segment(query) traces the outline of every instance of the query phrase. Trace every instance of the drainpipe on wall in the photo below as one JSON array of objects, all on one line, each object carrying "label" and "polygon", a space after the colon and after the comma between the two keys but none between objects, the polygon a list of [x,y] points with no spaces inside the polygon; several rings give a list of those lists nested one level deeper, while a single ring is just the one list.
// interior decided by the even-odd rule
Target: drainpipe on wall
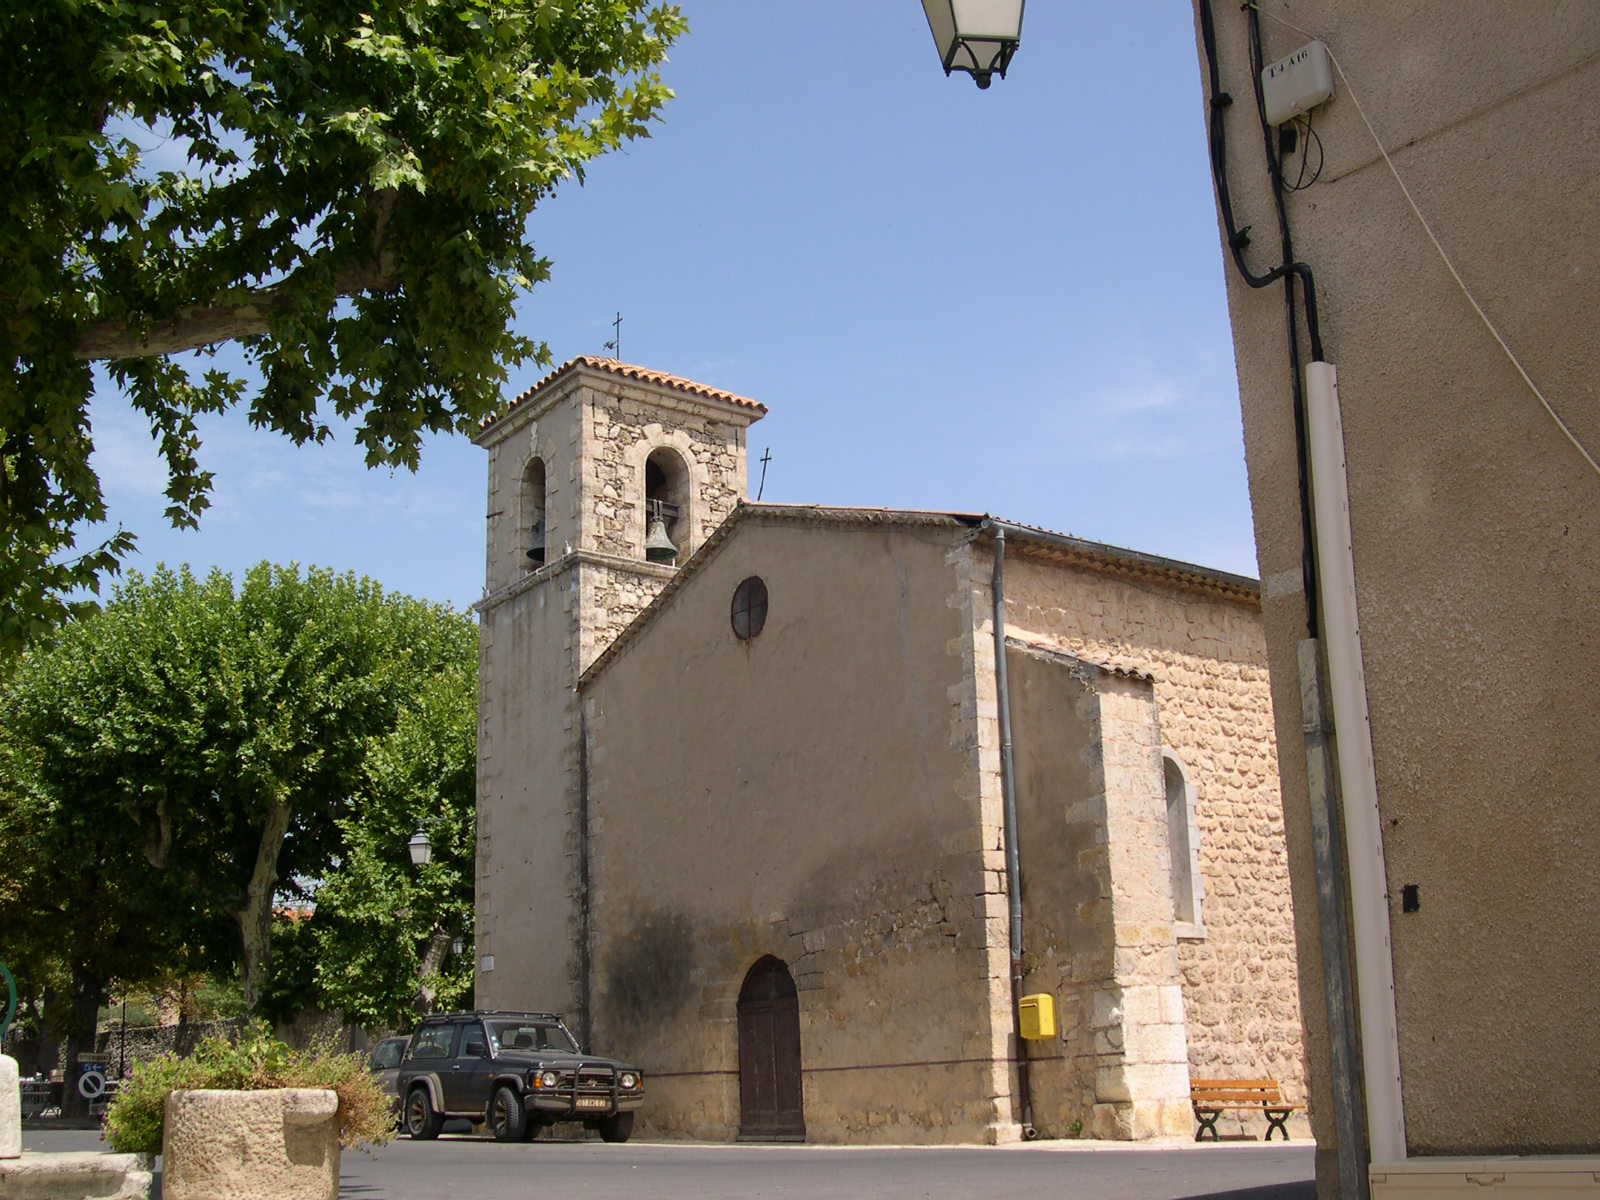
[{"label": "drainpipe on wall", "polygon": [[580,693],[575,695],[578,712],[578,803],[577,822],[578,844],[577,868],[578,916],[577,962],[578,1002],[580,1007],[579,1036],[581,1048],[585,1051],[592,1050],[592,957],[590,941],[591,921],[589,783],[586,716],[583,697]]},{"label": "drainpipe on wall", "polygon": [[1004,816],[1011,972],[1011,1010],[1012,1034],[1021,1106],[1021,1133],[1025,1141],[1038,1137],[1033,1121],[1029,1067],[1025,1040],[1021,1037],[1019,1001],[1023,992],[1024,950],[1020,876],[1019,827],[1017,816],[1006,649],[1006,609],[1004,591],[1005,532],[1002,527],[989,521],[994,536],[992,582],[994,648]]},{"label": "drainpipe on wall", "polygon": [[1349,872],[1357,996],[1370,1155],[1372,1162],[1398,1162],[1406,1158],[1406,1146],[1385,865],[1356,603],[1347,475],[1334,366],[1314,361],[1306,367],[1306,417],[1323,630],[1336,735],[1336,758],[1342,794],[1346,861]]},{"label": "drainpipe on wall", "polygon": [[1333,1097],[1339,1191],[1344,1200],[1366,1200],[1370,1193],[1367,1170],[1366,1131],[1360,1073],[1354,1061],[1358,1039],[1350,961],[1351,936],[1348,918],[1344,835],[1337,802],[1340,794],[1322,654],[1323,640],[1305,637],[1299,646],[1302,719],[1322,960],[1331,1067],[1329,1084]]}]

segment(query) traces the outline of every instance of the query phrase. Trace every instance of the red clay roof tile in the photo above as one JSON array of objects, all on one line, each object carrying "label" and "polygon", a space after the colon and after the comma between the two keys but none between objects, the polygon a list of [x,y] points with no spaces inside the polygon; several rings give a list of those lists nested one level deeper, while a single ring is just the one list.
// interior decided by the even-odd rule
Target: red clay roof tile
[{"label": "red clay roof tile", "polygon": [[540,391],[579,367],[586,367],[611,373],[622,377],[665,386],[682,392],[728,403],[751,410],[759,417],[769,411],[765,405],[755,400],[692,380],[606,357],[582,355],[573,358],[518,395],[504,410],[484,420],[479,428],[486,429],[510,415]]}]

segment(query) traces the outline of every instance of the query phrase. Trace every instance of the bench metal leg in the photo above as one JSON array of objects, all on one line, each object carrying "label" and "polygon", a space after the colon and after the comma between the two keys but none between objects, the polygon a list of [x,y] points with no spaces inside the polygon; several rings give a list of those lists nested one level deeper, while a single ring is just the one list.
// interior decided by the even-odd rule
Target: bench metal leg
[{"label": "bench metal leg", "polygon": [[1196,1107],[1194,1111],[1199,1124],[1194,1140],[1198,1142],[1203,1140],[1208,1130],[1213,1141],[1220,1141],[1220,1135],[1216,1127],[1216,1123],[1223,1110],[1219,1109],[1213,1110],[1203,1109]]},{"label": "bench metal leg", "polygon": [[1271,1141],[1273,1130],[1278,1130],[1286,1141],[1290,1140],[1285,1123],[1294,1110],[1264,1110],[1268,1122],[1268,1126],[1263,1141]]}]

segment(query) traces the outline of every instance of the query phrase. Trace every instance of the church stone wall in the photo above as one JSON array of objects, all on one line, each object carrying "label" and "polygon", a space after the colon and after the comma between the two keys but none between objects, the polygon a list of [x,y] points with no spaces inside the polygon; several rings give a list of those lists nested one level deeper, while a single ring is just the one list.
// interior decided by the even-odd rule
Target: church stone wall
[{"label": "church stone wall", "polygon": [[[1185,763],[1193,789],[1203,891],[1203,936],[1178,940],[1190,1068],[1195,1077],[1274,1077],[1295,1097],[1303,1099],[1305,1082],[1296,977],[1293,923],[1264,641],[1259,611],[1229,598],[1106,574],[1010,547],[1005,565],[1010,635],[1115,668],[1152,675],[1163,743]],[[978,555],[973,587],[986,604],[991,558]],[[1151,826],[1146,835],[1165,844],[1165,829]]]},{"label": "church stone wall", "polygon": [[1121,677],[1069,656],[1014,645],[1008,648],[1024,919],[1024,993],[1046,991],[1057,999],[1060,1040],[1029,1045],[1034,1124],[1043,1137],[1086,1136],[1121,1139],[1184,1134],[1191,1128],[1185,1024],[1166,855],[1164,796],[1158,713],[1150,681]]},{"label": "church stone wall", "polygon": [[[976,818],[971,622],[947,559],[951,533],[767,523],[748,515],[739,533],[657,612],[649,636],[629,644],[583,691],[589,737],[595,1042],[642,1064],[651,1090],[639,1128],[657,1135],[729,1138],[739,1125],[737,999],[747,971],[764,954],[784,960],[798,985],[805,1118],[811,1140],[863,1142],[991,1141],[1015,1134],[1007,1113],[997,1113],[989,951],[995,914],[986,886],[984,829]],[[729,630],[729,600],[741,578],[763,577],[771,604],[764,633],[742,643]]]},{"label": "church stone wall", "polygon": [[[494,1007],[555,1009],[577,1014],[582,1002],[581,823],[581,726],[575,687],[579,675],[658,593],[675,571],[643,560],[644,460],[656,446],[671,446],[683,456],[694,536],[680,546],[680,561],[735,507],[744,486],[744,426],[758,414],[660,385],[634,382],[592,367],[579,370],[526,397],[479,438],[489,453],[486,590],[480,609],[480,698],[477,885],[478,1001]],[[526,467],[535,456],[545,464],[545,566],[528,560]]]},{"label": "church stone wall", "polygon": [[476,949],[480,956],[476,1001],[484,1007],[575,1010],[578,1000],[577,909],[575,904],[578,802],[577,709],[571,685],[575,676],[577,575],[569,562],[545,568],[528,586],[480,612],[480,682],[476,886]]},{"label": "church stone wall", "polygon": [[528,462],[538,456],[545,464],[546,562],[554,563],[568,543],[576,547],[580,539],[582,430],[573,404],[566,402],[576,391],[576,384],[567,384],[510,418],[487,446],[489,456],[486,534],[486,598],[523,582],[531,570],[527,552],[522,478]]},{"label": "church stone wall", "polygon": [[635,559],[642,556],[646,530],[643,487],[644,462],[652,451],[663,446],[676,451],[683,460],[690,474],[688,537],[679,536],[679,563],[685,560],[736,507],[745,494],[745,420],[729,420],[711,415],[705,405],[615,378],[586,388],[587,454],[584,464],[585,488],[590,498],[591,524],[587,546],[602,553]]},{"label": "church stone wall", "polygon": [[619,561],[596,556],[585,561],[581,573],[582,610],[585,618],[578,636],[580,671],[587,668],[650,603],[675,573],[675,568],[633,561]]}]

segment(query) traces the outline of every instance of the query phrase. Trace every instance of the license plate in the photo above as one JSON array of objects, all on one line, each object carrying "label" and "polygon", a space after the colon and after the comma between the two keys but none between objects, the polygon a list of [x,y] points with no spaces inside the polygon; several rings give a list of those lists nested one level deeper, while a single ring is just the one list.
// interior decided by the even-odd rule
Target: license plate
[{"label": "license plate", "polygon": [[584,1109],[604,1109],[609,1108],[609,1100],[605,1098],[585,1097],[578,1097],[575,1103],[577,1108]]}]

